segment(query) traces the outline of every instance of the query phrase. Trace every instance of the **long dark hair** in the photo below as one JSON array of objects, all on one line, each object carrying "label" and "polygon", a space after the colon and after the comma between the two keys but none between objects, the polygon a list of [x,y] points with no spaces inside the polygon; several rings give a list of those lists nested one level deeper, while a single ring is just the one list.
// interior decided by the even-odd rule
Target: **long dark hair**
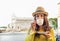
[{"label": "long dark hair", "polygon": [[[44,31],[50,31],[51,27],[49,25],[48,20],[46,15],[44,13],[44,21],[42,26],[43,26]],[[39,31],[40,26],[37,24],[36,25],[36,29],[34,30]],[[36,20],[36,14],[34,17],[34,20]]]},{"label": "long dark hair", "polygon": [[[51,27],[49,25],[48,20],[46,15],[44,15],[44,21],[42,27],[43,25],[44,32],[49,31],[50,31]],[[40,27],[37,23],[36,26],[35,31],[39,31],[40,29]],[[41,34],[36,33],[35,36],[37,36],[37,37]],[[34,20],[36,20],[36,15],[34,15]]]}]

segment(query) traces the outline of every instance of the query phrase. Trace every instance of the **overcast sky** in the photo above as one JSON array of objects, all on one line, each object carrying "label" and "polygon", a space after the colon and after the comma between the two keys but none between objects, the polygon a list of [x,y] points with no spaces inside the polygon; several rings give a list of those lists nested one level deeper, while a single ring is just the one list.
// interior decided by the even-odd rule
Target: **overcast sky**
[{"label": "overcast sky", "polygon": [[18,17],[32,17],[32,13],[35,11],[38,6],[41,6],[45,8],[45,9],[49,14],[48,18],[49,17],[57,17],[57,13],[58,15],[57,11],[57,7],[58,7],[57,3],[60,2],[59,0],[0,0],[0,26],[5,25],[6,25],[11,22],[11,16],[14,15]]}]

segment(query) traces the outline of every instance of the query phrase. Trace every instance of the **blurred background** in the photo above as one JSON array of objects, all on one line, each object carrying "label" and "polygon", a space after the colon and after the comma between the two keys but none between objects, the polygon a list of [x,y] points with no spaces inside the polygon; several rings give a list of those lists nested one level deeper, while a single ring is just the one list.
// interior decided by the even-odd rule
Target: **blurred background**
[{"label": "blurred background", "polygon": [[31,25],[31,23],[33,20],[33,18],[32,13],[35,12],[36,8],[39,6],[41,6],[45,8],[45,11],[49,12],[48,13],[48,18],[49,24],[54,30],[57,41],[60,41],[60,0],[0,0],[0,41],[24,41],[26,36],[27,32]]}]

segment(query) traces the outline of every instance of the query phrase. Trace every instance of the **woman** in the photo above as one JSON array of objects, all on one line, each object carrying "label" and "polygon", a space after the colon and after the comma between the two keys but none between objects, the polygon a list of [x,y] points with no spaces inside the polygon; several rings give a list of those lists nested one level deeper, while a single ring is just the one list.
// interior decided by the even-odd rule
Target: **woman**
[{"label": "woman", "polygon": [[[38,7],[36,11],[37,12],[32,13],[32,14],[34,18],[34,23],[33,21],[29,30],[28,34],[26,38],[26,41],[56,41],[54,34],[54,30],[49,26],[48,19],[47,20],[48,13],[46,12],[45,11],[43,7]],[[39,32],[39,33],[38,34],[38,32]]]}]

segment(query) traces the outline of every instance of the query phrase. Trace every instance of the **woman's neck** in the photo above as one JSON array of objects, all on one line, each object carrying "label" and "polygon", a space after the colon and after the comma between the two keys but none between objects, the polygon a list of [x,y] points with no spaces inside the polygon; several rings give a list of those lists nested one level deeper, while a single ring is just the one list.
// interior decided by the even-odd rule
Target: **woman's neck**
[{"label": "woman's neck", "polygon": [[41,29],[44,27],[41,25],[40,28]]}]

